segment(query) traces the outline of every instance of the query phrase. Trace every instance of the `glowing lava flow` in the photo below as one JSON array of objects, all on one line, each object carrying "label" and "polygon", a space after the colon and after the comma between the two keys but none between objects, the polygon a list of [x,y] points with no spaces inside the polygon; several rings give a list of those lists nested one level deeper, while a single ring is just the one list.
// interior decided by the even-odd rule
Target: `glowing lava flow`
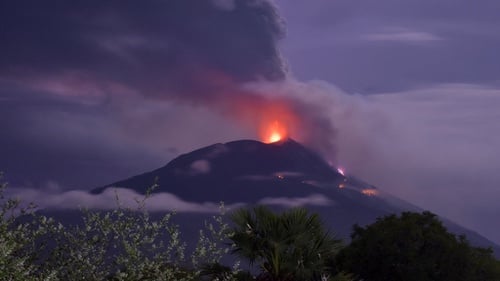
[{"label": "glowing lava flow", "polygon": [[374,189],[365,189],[361,190],[361,193],[367,196],[374,196],[378,195],[378,190]]},{"label": "glowing lava flow", "polygon": [[341,168],[337,168],[338,173],[342,175],[343,176],[345,176],[345,173],[343,169]]}]

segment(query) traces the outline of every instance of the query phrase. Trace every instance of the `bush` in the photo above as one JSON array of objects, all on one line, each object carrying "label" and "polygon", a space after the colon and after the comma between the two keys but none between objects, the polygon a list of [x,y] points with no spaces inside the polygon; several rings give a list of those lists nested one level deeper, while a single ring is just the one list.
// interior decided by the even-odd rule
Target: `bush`
[{"label": "bush", "polygon": [[352,236],[352,242],[341,251],[337,259],[340,268],[353,273],[363,280],[413,280],[417,281],[426,280],[493,280],[500,280],[498,262],[493,258],[491,249],[476,248],[469,245],[468,241],[463,236],[457,237],[446,229],[433,213],[427,212],[420,213],[404,212],[400,216],[392,215],[380,218],[374,223],[365,227],[355,226]]},{"label": "bush", "polygon": [[[231,245],[224,244],[229,234],[229,228],[223,219],[223,214],[213,217],[213,222],[206,222],[205,229],[200,230],[199,240],[192,254],[187,258],[186,251],[186,243],[182,240],[178,225],[173,224],[171,220],[173,213],[168,213],[158,220],[152,219],[146,208],[146,202],[150,192],[139,202],[136,209],[122,208],[117,198],[117,208],[111,211],[83,210],[83,225],[65,226],[46,217],[37,214],[33,205],[21,209],[19,200],[4,199],[4,191],[7,185],[1,184],[0,197],[2,201],[0,228],[0,280],[199,280],[203,265],[218,263],[225,254],[229,253]],[[234,266],[229,277],[238,272],[238,267]]]}]

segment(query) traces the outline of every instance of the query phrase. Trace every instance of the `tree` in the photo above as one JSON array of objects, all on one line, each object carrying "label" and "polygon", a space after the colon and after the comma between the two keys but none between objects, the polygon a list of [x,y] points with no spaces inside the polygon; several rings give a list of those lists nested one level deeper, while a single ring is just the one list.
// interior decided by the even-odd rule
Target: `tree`
[{"label": "tree", "polygon": [[420,213],[404,212],[401,216],[391,215],[380,218],[374,223],[365,227],[354,226],[351,243],[340,252],[336,262],[339,268],[354,273],[364,280],[419,280],[500,280],[498,269],[498,262],[493,258],[491,249],[476,248],[469,245],[464,236],[457,237],[446,229],[433,213],[427,212]]},{"label": "tree", "polygon": [[48,234],[54,227],[54,220],[41,216],[37,216],[34,212],[35,206],[31,204],[23,206],[19,200],[5,197],[5,191],[8,183],[2,182],[3,175],[0,171],[0,280],[54,280],[52,272],[46,271],[41,273],[40,260],[42,259],[41,254],[46,249]]},{"label": "tree", "polygon": [[252,210],[241,209],[232,214],[232,219],[235,224],[234,233],[231,238],[236,247],[234,252],[250,261],[250,264],[258,264],[261,270],[258,280],[277,280],[281,281],[298,280],[319,280],[326,275],[329,269],[327,261],[332,258],[340,250],[341,241],[334,238],[332,234],[326,231],[322,222],[317,214],[309,214],[307,210],[301,208],[288,210],[280,214],[276,214],[266,207],[260,206]]},{"label": "tree", "polygon": [[[117,194],[117,208],[111,211],[83,210],[83,223],[65,226],[37,213],[33,205],[23,206],[19,200],[3,197],[7,184],[1,182],[2,175],[0,172],[0,280],[157,280],[199,280],[203,264],[216,264],[230,249],[223,242],[228,240],[227,234],[229,227],[222,218],[222,214],[205,223],[205,228],[199,231],[199,240],[188,261],[186,254],[186,243],[182,241],[181,233],[178,226],[171,221],[172,213],[168,213],[157,219],[149,214],[146,208],[146,201],[150,194],[149,190],[142,200],[137,200],[137,208],[122,208]],[[226,280],[234,280],[233,276],[239,276],[239,268],[233,265]]]}]

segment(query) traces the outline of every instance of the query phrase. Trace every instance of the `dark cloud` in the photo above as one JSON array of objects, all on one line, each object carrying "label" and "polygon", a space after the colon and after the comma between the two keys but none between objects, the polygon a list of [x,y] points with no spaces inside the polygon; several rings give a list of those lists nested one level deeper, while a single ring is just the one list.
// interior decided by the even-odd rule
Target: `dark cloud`
[{"label": "dark cloud", "polygon": [[174,0],[166,1],[61,1],[56,0],[47,2],[33,1],[20,1],[3,3],[0,10],[2,43],[0,50],[5,55],[0,66],[0,72],[3,76],[17,77],[24,82],[40,79],[52,79],[70,74],[97,83],[123,83],[145,95],[207,95],[216,93],[220,85],[229,81],[250,81],[258,79],[276,80],[283,79],[285,74],[276,44],[283,35],[282,23],[273,5],[266,1],[234,1],[233,9],[222,9],[211,1]]},{"label": "dark cloud", "polygon": [[65,185],[72,187],[88,187],[97,185],[105,181],[112,181],[144,169],[148,167],[155,168],[154,164],[158,165],[162,164],[164,158],[159,155],[155,156],[152,152],[133,144],[124,135],[120,136],[119,122],[115,120],[105,106],[88,106],[62,100],[39,93],[9,90],[4,88],[0,92],[2,99],[0,103],[0,170],[6,173],[6,179],[12,183],[37,186],[52,180],[56,180]]},{"label": "dark cloud", "polygon": [[0,170],[5,172],[7,180],[14,184],[19,184],[36,186],[54,180],[67,187],[74,188],[91,188],[159,167],[178,154],[212,143],[230,140],[238,136],[250,138],[252,135],[231,123],[203,108],[197,108],[142,98],[138,96],[113,98],[109,101],[89,104],[38,92],[2,89],[0,105]]},{"label": "dark cloud", "polygon": [[[330,154],[335,150],[331,142],[334,131],[330,120],[319,111],[316,104],[307,102],[300,97],[278,96],[272,90],[266,91],[245,87],[246,83],[278,83],[286,81],[287,73],[278,48],[278,42],[284,35],[283,22],[271,1],[254,0],[220,1],[153,0],[139,3],[134,1],[55,1],[42,3],[35,1],[9,3],[2,10],[7,44],[0,46],[0,52],[13,54],[0,64],[0,76],[3,85],[10,84],[23,91],[46,96],[57,110],[63,110],[59,101],[80,103],[76,106],[85,115],[107,111],[112,115],[122,110],[123,100],[135,95],[170,103],[209,108],[212,112],[234,119],[249,130],[256,132],[266,123],[284,119],[288,126],[295,127],[292,136]],[[139,133],[153,130],[159,118],[166,118],[164,113],[144,120],[144,125],[131,129]],[[137,114],[127,114],[126,118],[133,124]],[[36,118],[34,113],[41,108],[26,112],[27,117]],[[137,107],[144,101],[137,101]],[[38,129],[41,134],[48,134]]]},{"label": "dark cloud", "polygon": [[[194,136],[205,135],[208,143],[222,138],[235,127],[200,108],[208,107],[223,114],[234,114],[232,96],[239,95],[246,96],[238,104],[248,100],[255,104],[263,99],[238,89],[240,83],[257,80],[279,81],[285,78],[285,71],[277,46],[278,40],[284,36],[282,21],[271,2],[257,0],[215,1],[170,0],[134,1],[66,1],[55,0],[46,2],[34,1],[1,2],[0,7],[1,39],[0,51],[3,55],[0,64],[0,128],[2,136],[0,143],[0,169],[8,173],[7,177],[15,179],[26,178],[37,183],[57,179],[67,187],[89,187],[158,166],[172,156],[171,150],[186,151],[201,144],[188,140]],[[206,122],[219,124],[222,128],[207,129]],[[184,107],[197,104],[197,109]],[[148,99],[161,101],[156,103]]]}]

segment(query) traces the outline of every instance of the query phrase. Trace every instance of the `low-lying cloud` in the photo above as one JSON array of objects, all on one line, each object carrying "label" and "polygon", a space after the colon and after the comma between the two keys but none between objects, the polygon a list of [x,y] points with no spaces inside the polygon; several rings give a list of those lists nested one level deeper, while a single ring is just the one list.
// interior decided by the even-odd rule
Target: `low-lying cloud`
[{"label": "low-lying cloud", "polygon": [[267,197],[262,199],[258,201],[258,204],[270,205],[274,205],[291,208],[292,207],[299,207],[308,205],[311,206],[330,206],[334,204],[334,201],[321,194],[313,194],[306,197]]},{"label": "low-lying cloud", "polygon": [[[156,192],[146,196],[127,188],[110,187],[98,194],[92,194],[86,191],[80,190],[63,191],[56,183],[52,182],[46,185],[46,187],[37,189],[31,188],[16,188],[12,190],[8,190],[7,197],[20,199],[23,205],[33,202],[38,209],[55,209],[59,210],[70,209],[92,209],[107,210],[119,208],[127,208],[135,210],[142,206],[149,211],[187,213],[220,213],[222,202],[192,202],[184,200],[171,193],[165,192]],[[335,202],[322,194],[312,194],[305,197],[266,197],[253,203],[267,205],[275,205],[285,207],[318,206],[331,206]],[[251,202],[235,203],[224,204],[224,209],[230,211],[242,207]]]},{"label": "low-lying cloud", "polygon": [[[130,189],[110,187],[99,194],[92,194],[86,191],[81,190],[61,191],[46,189],[18,188],[9,195],[21,199],[25,203],[30,202],[34,203],[38,208],[45,209],[79,209],[83,208],[104,210],[115,209],[119,207],[124,208],[137,209],[143,202],[145,208],[150,211],[170,211],[180,213],[220,213],[221,202],[203,202],[201,203],[186,201],[173,194],[164,192],[154,193],[147,197]],[[227,210],[233,210],[245,205],[241,203],[234,203],[223,206]]]},{"label": "low-lying cloud", "polygon": [[403,28],[386,28],[381,31],[363,35],[361,38],[364,40],[379,42],[394,42],[398,43],[421,44],[428,44],[437,41],[445,40],[444,39],[436,35],[429,32],[412,30]]}]

